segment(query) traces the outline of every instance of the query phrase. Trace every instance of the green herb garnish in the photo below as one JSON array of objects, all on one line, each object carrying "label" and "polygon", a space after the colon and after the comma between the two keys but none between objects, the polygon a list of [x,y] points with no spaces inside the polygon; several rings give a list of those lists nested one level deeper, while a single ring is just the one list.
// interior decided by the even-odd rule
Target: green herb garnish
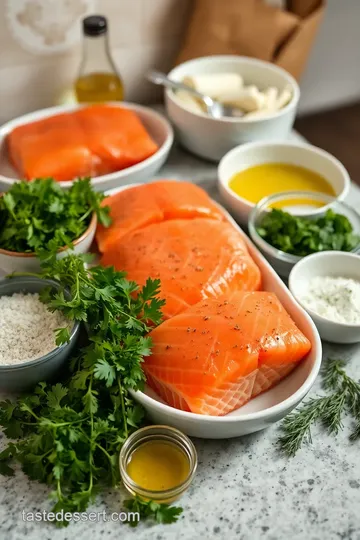
[{"label": "green herb garnish", "polygon": [[90,179],[80,179],[74,182],[68,190],[64,190],[51,178],[38,179],[31,182],[23,181],[15,183],[0,199],[0,248],[16,252],[36,253],[47,252],[54,252],[65,246],[72,247],[72,242],[83,234],[88,227],[93,213],[97,215],[99,222],[106,226],[110,225],[109,209],[100,205],[105,196],[92,190]]},{"label": "green herb garnish", "polygon": [[271,209],[263,218],[260,225],[257,229],[258,234],[268,243],[281,251],[299,256],[305,256],[309,254],[321,251],[329,250],[352,251],[360,242],[360,235],[354,234],[352,225],[346,216],[336,213],[330,209],[322,216],[315,219],[311,219],[304,217],[297,217],[290,214],[279,209]]},{"label": "green herb garnish", "polygon": [[[44,263],[41,276],[57,280],[62,288],[59,292],[44,291],[42,298],[52,310],[60,310],[70,320],[85,321],[89,343],[70,362],[71,375],[65,382],[54,385],[39,383],[32,394],[18,398],[16,402],[6,401],[0,404],[0,422],[7,437],[14,439],[0,455],[1,471],[6,474],[13,474],[8,462],[12,459],[20,462],[23,470],[29,477],[54,486],[51,496],[55,502],[53,511],[84,511],[102,488],[117,484],[120,479],[118,461],[120,448],[130,433],[140,425],[143,419],[143,409],[132,401],[128,389],[143,389],[145,377],[142,368],[143,357],[150,354],[152,342],[147,335],[151,326],[161,323],[163,301],[158,299],[159,281],[149,279],[143,289],[126,279],[124,274],[113,269],[96,266],[87,270],[85,264],[90,257],[73,255]],[[146,503],[146,513],[144,504],[137,502],[142,515],[153,516],[157,521],[170,522],[181,510]],[[57,335],[59,342],[67,340],[67,333],[60,329]],[[71,294],[69,299],[63,294],[66,288]]]},{"label": "green herb garnish", "polygon": [[[168,505],[169,504],[160,504],[152,500],[144,501],[137,496],[132,499],[129,499],[124,502],[124,506],[131,512],[136,512],[140,515],[140,519],[146,519],[150,517],[154,519],[157,523],[164,524],[168,524],[176,522],[182,512],[182,508]],[[128,522],[133,528],[138,525],[138,521],[130,521]]]},{"label": "green herb garnish", "polygon": [[360,437],[360,383],[354,380],[347,375],[344,369],[344,362],[340,360],[329,360],[322,371],[323,379],[323,386],[325,390],[332,391],[330,395],[310,399],[294,412],[288,415],[282,423],[281,428],[283,433],[278,442],[280,447],[287,455],[292,456],[298,451],[304,441],[311,442],[311,426],[316,422],[321,422],[330,434],[336,435],[343,427],[342,420],[344,414],[349,414],[355,419],[356,425],[349,439],[354,440]]}]

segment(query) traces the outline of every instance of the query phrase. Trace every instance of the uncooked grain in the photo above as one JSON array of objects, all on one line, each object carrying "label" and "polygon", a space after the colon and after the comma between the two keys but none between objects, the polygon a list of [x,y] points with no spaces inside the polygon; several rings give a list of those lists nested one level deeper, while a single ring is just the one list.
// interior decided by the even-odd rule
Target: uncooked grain
[{"label": "uncooked grain", "polygon": [[69,321],[59,312],[51,313],[47,308],[47,306],[40,301],[39,294],[32,294],[16,293],[10,296],[0,296],[0,365],[13,365],[36,359],[50,352],[56,348],[55,337],[55,329],[69,326]]}]

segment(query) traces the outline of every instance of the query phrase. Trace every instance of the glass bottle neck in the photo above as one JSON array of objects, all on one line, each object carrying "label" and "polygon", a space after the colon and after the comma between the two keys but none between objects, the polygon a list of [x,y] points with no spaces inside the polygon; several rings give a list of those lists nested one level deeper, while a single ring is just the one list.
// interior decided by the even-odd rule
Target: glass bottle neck
[{"label": "glass bottle neck", "polygon": [[116,71],[110,53],[108,40],[108,36],[106,33],[98,36],[84,36],[83,45],[83,54],[81,66],[81,71],[91,72],[112,72]]}]

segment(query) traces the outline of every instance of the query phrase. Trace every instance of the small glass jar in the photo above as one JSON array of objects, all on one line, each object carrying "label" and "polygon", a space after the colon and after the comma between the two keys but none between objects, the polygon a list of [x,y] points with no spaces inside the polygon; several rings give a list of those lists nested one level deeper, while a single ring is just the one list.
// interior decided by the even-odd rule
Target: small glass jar
[{"label": "small glass jar", "polygon": [[[279,202],[281,205],[281,209],[294,215],[309,218],[307,219],[319,218],[329,209],[348,218],[356,235],[360,235],[360,214],[354,209],[337,198],[322,193],[305,191],[290,191],[288,192],[281,192],[265,197],[255,205],[249,217],[248,228],[250,236],[255,245],[262,253],[277,273],[283,278],[287,279],[292,269],[303,257],[282,251],[271,245],[258,234],[257,228],[261,226],[262,220],[269,210],[273,208],[279,208]],[[360,253],[360,243],[351,250],[351,253]]]},{"label": "small glass jar", "polygon": [[[155,425],[139,429],[135,432],[127,439],[122,447],[119,458],[120,473],[125,487],[129,492],[133,496],[137,495],[143,499],[147,500],[151,499],[159,503],[171,503],[180,497],[187,489],[193,480],[197,467],[197,455],[195,447],[189,438],[177,429],[168,426],[160,425]],[[149,442],[164,442],[172,445],[183,453],[188,462],[189,470],[187,477],[183,482],[169,489],[158,491],[150,490],[136,483],[129,475],[127,469],[133,452],[142,445]]]}]

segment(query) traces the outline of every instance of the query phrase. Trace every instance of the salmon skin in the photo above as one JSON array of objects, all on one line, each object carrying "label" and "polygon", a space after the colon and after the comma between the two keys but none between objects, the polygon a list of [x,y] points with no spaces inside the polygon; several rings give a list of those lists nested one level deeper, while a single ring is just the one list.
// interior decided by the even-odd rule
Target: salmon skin
[{"label": "salmon skin", "polygon": [[216,206],[204,190],[189,182],[181,181],[163,180],[126,189],[106,198],[102,204],[109,206],[112,219],[112,224],[110,228],[106,228],[99,225],[96,234],[97,241],[100,252],[108,251],[112,245],[120,241],[125,234],[152,224],[175,219],[189,219],[201,217],[219,220],[225,220],[224,216],[220,209]]},{"label": "salmon skin", "polygon": [[112,266],[127,273],[127,278],[136,282],[141,286],[145,284],[148,277],[160,279],[161,284],[160,297],[166,301],[163,311],[165,318],[172,317],[204,298],[216,297],[222,294],[238,290],[256,290],[260,288],[261,282],[260,270],[250,256],[241,235],[230,223],[203,218],[188,220],[172,220],[154,224],[127,234],[115,245],[101,257],[101,265]]},{"label": "salmon skin", "polygon": [[28,179],[51,177],[58,181],[68,181],[80,176],[98,176],[110,173],[138,163],[151,156],[158,150],[158,146],[148,133],[135,112],[124,108],[107,105],[92,105],[72,112],[59,114],[15,128],[7,137],[8,153],[11,161],[21,177]]},{"label": "salmon skin", "polygon": [[243,405],[257,395],[273,386],[294,369],[310,350],[311,346],[309,341],[296,326],[281,304],[275,294],[267,292],[234,292],[215,299],[205,299],[157,327],[150,334],[153,341],[152,356],[146,357],[143,365],[149,386],[169,405],[182,410],[200,414],[216,416],[225,415]]}]

